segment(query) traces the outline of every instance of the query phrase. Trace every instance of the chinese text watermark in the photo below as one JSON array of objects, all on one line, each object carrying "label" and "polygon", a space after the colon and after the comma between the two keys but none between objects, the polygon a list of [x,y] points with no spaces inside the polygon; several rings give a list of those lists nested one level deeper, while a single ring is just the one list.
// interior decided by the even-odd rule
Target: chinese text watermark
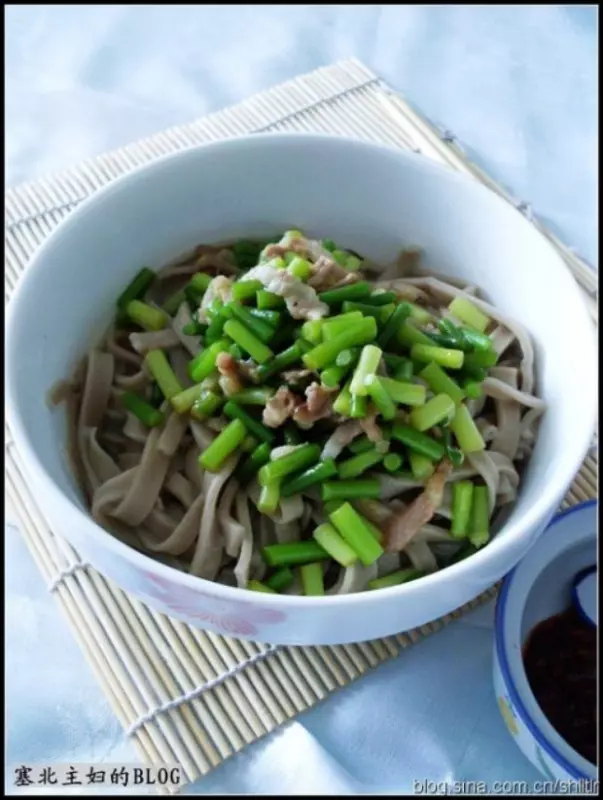
[{"label": "chinese text watermark", "polygon": [[181,786],[184,782],[180,766],[176,764],[165,764],[149,766],[138,764],[64,764],[38,765],[22,764],[13,767],[13,786],[23,788],[41,786],[59,789],[77,788],[78,792],[87,789],[116,788],[140,790],[147,787],[151,789],[159,787],[174,788]]}]

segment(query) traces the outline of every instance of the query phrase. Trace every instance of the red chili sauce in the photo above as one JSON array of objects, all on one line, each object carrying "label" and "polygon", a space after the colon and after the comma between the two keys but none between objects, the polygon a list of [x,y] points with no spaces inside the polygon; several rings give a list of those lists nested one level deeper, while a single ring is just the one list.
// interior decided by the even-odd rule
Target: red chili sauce
[{"label": "red chili sauce", "polygon": [[596,718],[597,696],[597,629],[583,620],[574,608],[570,609],[538,623],[530,633],[523,649],[523,660],[530,687],[541,709],[551,724],[565,741],[582,756],[593,764],[597,764],[597,741]]}]

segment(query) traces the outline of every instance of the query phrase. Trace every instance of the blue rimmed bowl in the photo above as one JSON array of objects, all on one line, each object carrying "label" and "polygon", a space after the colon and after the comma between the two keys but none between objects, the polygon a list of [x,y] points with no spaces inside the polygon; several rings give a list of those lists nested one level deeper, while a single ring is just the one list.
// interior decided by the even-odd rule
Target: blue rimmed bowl
[{"label": "blue rimmed bowl", "polygon": [[559,513],[521,562],[504,580],[497,602],[495,616],[494,683],[499,708],[507,727],[522,751],[540,772],[549,779],[574,780],[595,780],[598,775],[597,768],[569,746],[546,718],[530,688],[524,667],[522,651],[529,634],[538,623],[568,608],[572,601],[572,588],[576,573],[597,563],[597,500],[591,500]]}]

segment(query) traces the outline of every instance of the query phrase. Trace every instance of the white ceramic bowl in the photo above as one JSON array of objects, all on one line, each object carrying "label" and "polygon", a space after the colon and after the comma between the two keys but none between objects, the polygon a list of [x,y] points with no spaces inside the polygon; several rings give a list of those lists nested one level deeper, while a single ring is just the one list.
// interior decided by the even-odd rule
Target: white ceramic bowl
[{"label": "white ceramic bowl", "polygon": [[528,635],[535,625],[570,606],[573,579],[580,570],[594,565],[597,560],[596,528],[597,522],[597,502],[589,501],[560,513],[522,561],[504,580],[496,605],[494,661],[494,683],[499,707],[508,729],[523,752],[546,778],[569,781],[592,780],[597,779],[597,769],[567,744],[543,714],[530,688],[523,664],[522,651]]},{"label": "white ceramic bowl", "polygon": [[[7,416],[37,499],[51,522],[95,568],[153,607],[196,626],[270,642],[301,644],[340,643],[380,637],[426,623],[469,601],[512,568],[548,524],[585,454],[594,426],[596,399],[594,331],[573,279],[551,246],[522,215],[483,186],[414,154],[341,138],[301,134],[250,136],[190,149],[152,163],[108,185],[70,214],[35,255],[8,308],[6,351]],[[199,242],[207,243],[239,237],[268,235],[294,226],[314,236],[327,236],[382,263],[390,262],[405,243],[424,247],[427,267],[482,286],[500,309],[526,324],[536,343],[539,390],[549,406],[517,503],[502,532],[478,554],[445,570],[410,584],[370,593],[322,598],[278,597],[220,586],[177,572],[127,548],[96,525],[88,515],[65,459],[65,411],[47,408],[44,395],[55,380],[68,375],[76,361],[106,328],[119,293],[143,263],[155,268]]]}]

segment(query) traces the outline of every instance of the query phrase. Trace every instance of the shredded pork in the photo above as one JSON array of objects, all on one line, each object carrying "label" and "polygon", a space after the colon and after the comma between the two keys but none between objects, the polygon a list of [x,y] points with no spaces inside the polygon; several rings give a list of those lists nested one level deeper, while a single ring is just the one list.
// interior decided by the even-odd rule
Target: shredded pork
[{"label": "shredded pork", "polygon": [[299,280],[285,270],[279,269],[270,264],[262,264],[251,269],[246,275],[246,280],[259,280],[269,292],[283,297],[290,315],[295,319],[316,320],[328,315],[329,307],[319,299],[315,289]]},{"label": "shredded pork", "polygon": [[218,355],[216,362],[216,366],[220,374],[219,384],[226,396],[230,397],[242,391],[244,387],[242,376],[238,363],[230,354],[223,352]]},{"label": "shredded pork", "polygon": [[359,420],[361,426],[364,432],[371,441],[378,443],[383,441],[383,435],[381,429],[376,422],[376,412],[374,412]]},{"label": "shredded pork", "polygon": [[346,285],[350,283],[356,282],[360,279],[357,273],[348,271],[339,265],[334,259],[321,255],[312,266],[312,274],[308,280],[308,285],[314,288],[318,291],[323,291],[341,285]]},{"label": "shredded pork", "polygon": [[358,436],[362,434],[362,429],[359,420],[351,419],[339,424],[326,442],[321,455],[322,460],[329,458],[337,458],[342,451]]},{"label": "shredded pork", "polygon": [[427,481],[421,494],[405,507],[393,515],[387,522],[385,526],[385,536],[386,550],[390,552],[401,552],[426,523],[428,524],[442,503],[446,480],[452,469],[451,463],[447,460],[443,460],[438,466],[433,474]]},{"label": "shredded pork", "polygon": [[287,387],[281,386],[265,406],[262,417],[265,425],[272,428],[278,428],[288,419],[292,416],[300,400]]},{"label": "shredded pork", "polygon": [[306,401],[297,406],[293,413],[293,420],[297,423],[300,428],[307,429],[311,427],[317,421],[329,417],[332,412],[333,394],[334,390],[325,388],[315,381],[305,390]]},{"label": "shredded pork", "polygon": [[290,385],[294,384],[298,384],[308,380],[316,374],[312,370],[306,369],[293,369],[282,373],[282,377],[285,382]]},{"label": "shredded pork", "polygon": [[213,278],[204,294],[198,313],[199,321],[208,324],[210,321],[207,314],[207,310],[211,305],[215,299],[220,298],[224,303],[229,302],[233,280],[223,275],[218,275]]}]

